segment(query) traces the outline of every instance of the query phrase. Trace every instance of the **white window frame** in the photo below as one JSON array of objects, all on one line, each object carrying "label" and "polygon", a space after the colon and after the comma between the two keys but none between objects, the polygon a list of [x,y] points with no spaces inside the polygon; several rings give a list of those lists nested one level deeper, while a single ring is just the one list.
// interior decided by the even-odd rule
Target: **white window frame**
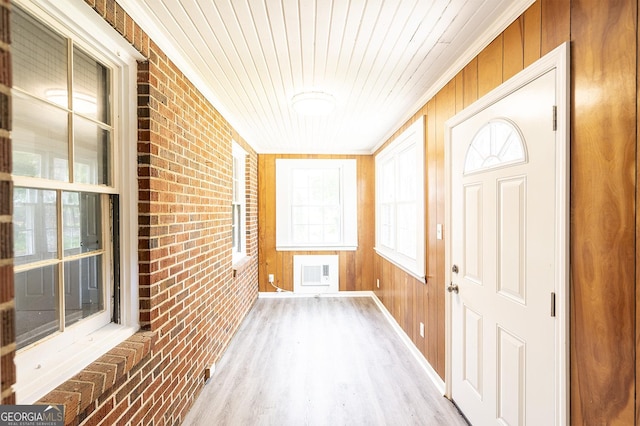
[{"label": "white window frame", "polygon": [[[311,250],[316,251],[354,251],[358,248],[357,197],[357,163],[355,159],[276,159],[276,250],[285,251]],[[297,169],[338,169],[340,173],[340,186],[341,220],[340,241],[335,244],[313,242],[302,244],[294,241],[292,228],[293,172]]]},{"label": "white window frame", "polygon": [[[44,339],[39,343],[17,351],[15,361],[17,372],[17,382],[14,387],[18,404],[31,404],[68,379],[134,333],[139,329],[139,320],[137,246],[137,143],[137,62],[145,59],[86,3],[72,0],[12,0],[18,5],[45,24],[75,41],[83,50],[112,67],[113,142],[112,187],[105,193],[119,193],[119,207],[120,229],[116,231],[120,236],[120,322],[96,325],[89,321],[82,321],[67,328],[64,333],[59,333]],[[13,176],[14,186],[39,188],[43,184],[38,179]],[[70,185],[61,183],[60,190],[83,190],[81,185]],[[105,299],[105,308],[110,311],[111,299]],[[95,192],[95,187],[89,185],[86,189]]]},{"label": "white window frame", "polygon": [[232,231],[234,234],[239,231],[239,236],[235,244],[232,245],[233,249],[233,254],[232,259],[234,265],[247,256],[246,249],[246,165],[247,152],[234,141],[232,144],[232,155],[233,159],[232,174],[232,179],[233,183],[232,188],[232,215],[235,215],[235,207],[240,205],[240,219],[237,224],[239,230],[232,226]]},{"label": "white window frame", "polygon": [[[378,254],[395,264],[421,281],[425,279],[426,248],[425,227],[425,196],[424,115],[410,126],[394,141],[377,154],[375,158],[376,178],[376,244],[375,249]],[[403,201],[398,199],[398,194],[402,193],[407,197],[406,185],[402,180],[400,170],[406,171],[411,167],[415,168],[411,172],[416,176],[414,188],[414,198],[408,200],[415,203],[415,223],[413,227],[415,231],[415,253],[410,254],[401,252],[397,246],[398,225],[400,221],[397,214],[398,206]],[[385,182],[384,165],[390,165],[393,171],[392,196],[389,200],[383,199],[383,186]],[[384,206],[391,211],[393,220],[388,223],[382,223],[382,210]],[[401,155],[409,150],[414,153],[411,157],[413,161],[405,163],[401,163]],[[391,235],[389,243],[383,240],[383,226],[389,226]]]}]

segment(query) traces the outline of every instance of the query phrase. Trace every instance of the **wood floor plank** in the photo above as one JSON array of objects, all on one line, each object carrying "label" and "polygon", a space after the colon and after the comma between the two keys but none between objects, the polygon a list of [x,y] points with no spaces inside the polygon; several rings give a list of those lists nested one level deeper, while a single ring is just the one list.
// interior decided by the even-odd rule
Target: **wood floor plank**
[{"label": "wood floor plank", "polygon": [[225,354],[216,367],[216,371],[185,419],[184,425],[466,425],[464,420],[450,401],[440,395],[425,373],[401,341],[370,297],[340,298],[314,298],[258,299]]}]

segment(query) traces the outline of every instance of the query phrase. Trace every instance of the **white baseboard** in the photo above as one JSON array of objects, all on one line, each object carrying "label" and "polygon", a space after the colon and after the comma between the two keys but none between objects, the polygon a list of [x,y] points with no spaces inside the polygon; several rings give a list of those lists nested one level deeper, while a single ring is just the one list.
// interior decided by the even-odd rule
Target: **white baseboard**
[{"label": "white baseboard", "polygon": [[419,364],[425,371],[428,376],[442,395],[444,395],[446,390],[445,383],[419,350],[410,338],[383,304],[373,292],[371,292],[371,296],[392,327]]},{"label": "white baseboard", "polygon": [[418,349],[410,338],[375,294],[373,291],[343,291],[336,293],[310,294],[299,294],[288,291],[282,291],[280,292],[259,292],[259,298],[299,298],[320,297],[324,298],[337,297],[371,297],[396,333],[434,384],[439,392],[443,395],[445,394],[445,383]]},{"label": "white baseboard", "polygon": [[291,291],[281,291],[279,292],[259,292],[258,295],[259,298],[301,298],[320,297],[325,298],[348,297],[369,297],[374,296],[374,293],[370,291],[342,291],[335,293],[319,293],[315,294],[311,293],[295,293]]}]

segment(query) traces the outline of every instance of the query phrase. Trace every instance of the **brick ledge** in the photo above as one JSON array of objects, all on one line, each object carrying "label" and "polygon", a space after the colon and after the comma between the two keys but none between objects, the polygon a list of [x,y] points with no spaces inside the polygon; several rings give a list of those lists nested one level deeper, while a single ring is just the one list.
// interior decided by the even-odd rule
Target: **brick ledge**
[{"label": "brick ledge", "polygon": [[107,395],[116,390],[116,384],[122,383],[126,376],[150,354],[156,339],[156,334],[152,332],[138,332],[115,347],[86,367],[79,373],[57,387],[39,400],[35,404],[60,404],[65,405],[65,424],[76,424],[80,422],[79,416],[85,417],[103,402]]}]

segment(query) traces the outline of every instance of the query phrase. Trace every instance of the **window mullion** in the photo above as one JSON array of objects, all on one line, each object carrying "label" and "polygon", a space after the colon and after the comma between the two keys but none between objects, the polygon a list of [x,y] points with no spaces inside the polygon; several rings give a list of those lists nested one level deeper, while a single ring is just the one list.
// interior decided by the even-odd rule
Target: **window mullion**
[{"label": "window mullion", "polygon": [[64,245],[63,237],[64,231],[62,197],[62,190],[56,190],[56,200],[57,232],[58,262],[59,260],[58,275],[58,304],[59,328],[61,332],[65,330],[65,314],[64,310],[65,304],[64,279],[64,270],[65,266],[64,259]]},{"label": "window mullion", "polygon": [[69,162],[68,166],[69,174],[69,182],[74,183],[74,118],[73,107],[74,109],[73,100],[73,42],[71,39],[67,39],[67,47],[68,51],[67,58],[68,59],[67,66],[67,83],[68,107],[70,111],[68,114],[68,154]]}]

